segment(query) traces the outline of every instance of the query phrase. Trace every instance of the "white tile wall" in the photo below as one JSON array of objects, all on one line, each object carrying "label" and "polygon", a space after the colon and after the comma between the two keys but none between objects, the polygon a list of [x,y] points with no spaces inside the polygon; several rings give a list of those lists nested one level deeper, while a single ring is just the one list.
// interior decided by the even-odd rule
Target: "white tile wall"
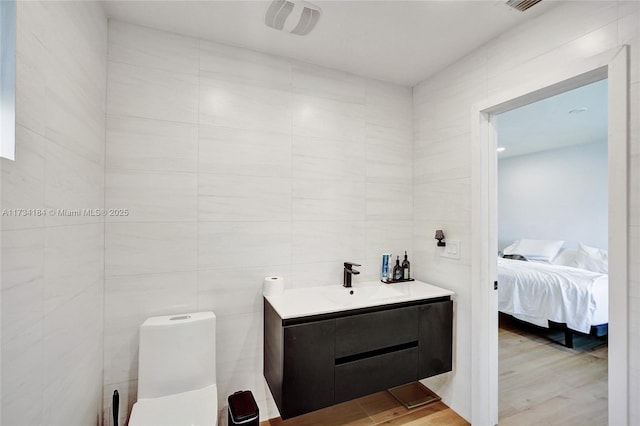
[{"label": "white tile wall", "polygon": [[[45,177],[44,206],[49,209],[81,209],[86,208],[93,209],[102,207],[104,202],[104,166],[86,159],[80,155],[46,139],[44,153],[46,159],[45,168]],[[45,220],[45,226],[62,226],[76,224],[96,223],[96,217],[86,216],[74,216],[46,215]],[[104,138],[104,133],[100,136],[94,136]]]},{"label": "white tile wall", "polygon": [[109,78],[107,104],[107,113],[112,116],[123,116],[145,118],[186,123],[197,123],[198,111],[198,75],[182,73],[120,62],[109,61],[108,70]]},{"label": "white tile wall", "polygon": [[109,24],[109,60],[114,62],[138,65],[149,68],[178,73],[183,73],[197,75],[198,71],[199,57],[198,40],[173,33],[154,30],[149,28],[131,25],[113,20]]},{"label": "white tile wall", "polygon": [[230,267],[239,269],[247,267],[286,265],[291,261],[291,223],[283,221],[237,221],[229,222],[219,221],[217,222],[200,222],[198,237],[198,268],[205,269],[210,269]]},{"label": "white tile wall", "polygon": [[155,222],[182,222],[195,221],[198,213],[197,174],[192,172],[145,171],[125,169],[107,172],[105,179],[105,186],[106,198],[110,202],[109,206],[114,209],[126,208],[130,210],[121,216],[110,216],[106,217],[106,222],[130,222],[134,221]]},{"label": "white tile wall", "polygon": [[321,177],[309,179],[294,178],[293,185],[293,218],[297,221],[327,220],[331,221],[340,220],[345,221],[363,219],[363,214],[365,210],[365,204],[366,190],[364,181],[336,180]]},{"label": "white tile wall", "polygon": [[315,97],[320,97],[348,103],[363,104],[365,99],[366,84],[365,79],[338,71],[319,67],[302,64],[297,64],[293,66],[293,76],[292,85],[295,93],[304,94]]},{"label": "white tile wall", "polygon": [[[3,366],[2,383],[3,389],[13,389],[13,392],[2,392],[2,421],[15,422],[19,419],[30,424],[41,424],[44,377],[43,364],[43,317],[44,313],[43,290],[43,276],[44,237],[42,228],[2,231],[2,360]],[[3,170],[7,163],[2,162]]]},{"label": "white tile wall", "polygon": [[270,55],[211,42],[200,40],[200,71],[208,78],[217,79],[265,88],[290,90],[292,82],[292,63]]},{"label": "white tile wall", "polygon": [[352,154],[364,152],[365,148],[364,139],[335,139],[294,135],[292,145],[293,154],[292,161],[294,182],[300,179],[316,179],[320,178],[328,180],[360,182],[364,183],[366,162],[361,159],[354,159]]},{"label": "white tile wall", "polygon": [[229,175],[205,173],[199,173],[198,178],[198,208],[199,220],[204,221],[289,221],[291,217],[292,195],[290,178],[284,177],[247,176],[238,175],[229,180]]},{"label": "white tile wall", "polygon": [[198,165],[200,173],[212,173],[224,176],[249,176],[270,178],[271,177],[290,178],[292,167],[292,139],[290,133],[273,133],[261,131],[199,125],[198,130],[199,134],[198,145]]},{"label": "white tile wall", "polygon": [[[455,344],[456,348],[455,374],[429,382],[457,412],[469,419],[471,414],[471,397],[469,393],[471,374],[470,260],[471,214],[470,112],[473,105],[496,93],[518,88],[529,75],[544,73],[553,67],[560,67],[572,58],[587,57],[621,44],[629,44],[631,49],[631,116],[630,223],[630,289],[631,293],[629,326],[630,334],[629,366],[631,385],[630,403],[631,413],[630,424],[640,424],[640,413],[633,402],[639,399],[640,366],[638,352],[640,336],[633,331],[640,320],[638,305],[640,270],[637,266],[639,245],[634,243],[637,238],[637,207],[640,196],[637,184],[640,164],[635,157],[640,152],[638,100],[639,50],[640,2],[568,2],[503,34],[414,88],[413,239],[416,256],[420,261],[414,269],[418,278],[436,283],[456,291],[457,295]],[[461,239],[461,259],[457,261],[438,257],[433,236],[435,229],[443,229],[448,238]]]},{"label": "white tile wall", "polygon": [[[124,389],[123,401],[135,402],[138,326],[146,317],[189,310],[213,310],[218,316],[218,385],[220,409],[231,392],[249,387],[258,399],[263,419],[278,415],[262,375],[262,281],[266,275],[284,275],[288,287],[341,284],[343,260],[362,263],[360,279],[377,279],[379,256],[383,251],[412,251],[411,90],[339,72],[258,53],[112,21],[109,27],[109,87],[107,105],[106,206],[131,209],[129,217],[107,218],[105,242],[105,409],[115,387]],[[126,402],[121,418],[127,418]]]},{"label": "white tile wall", "polygon": [[[101,406],[101,393],[98,386],[101,377],[103,344],[103,300],[104,286],[103,281],[99,281],[84,290],[64,305],[44,316],[44,390],[43,425],[74,425],[93,424],[100,418]],[[17,425],[22,421],[18,418]]]},{"label": "white tile wall", "polygon": [[354,103],[341,101],[323,97],[323,93],[321,91],[316,97],[308,94],[293,94],[293,133],[297,136],[307,136],[331,139],[347,140],[356,143],[364,139],[365,121],[365,109],[363,103]]},{"label": "white tile wall", "polygon": [[149,221],[139,222],[107,223],[105,227],[105,273],[106,277],[149,273],[188,271],[195,270],[197,263],[197,224],[193,222],[164,222]]},{"label": "white tile wall", "polygon": [[[366,181],[372,183],[397,183],[401,184],[412,180],[413,160],[412,161],[413,154],[411,145],[405,146],[407,140],[411,140],[412,136],[409,126],[400,128],[387,127],[367,122],[365,131],[367,163],[366,164]],[[398,121],[401,122],[405,120],[399,117]],[[402,145],[406,148],[399,149]],[[391,113],[384,116],[388,117]]]},{"label": "white tile wall", "polygon": [[106,148],[106,161],[110,169],[123,169],[131,171],[182,172],[198,172],[198,129],[196,124],[190,124],[131,117],[120,117],[110,116],[107,120],[107,137],[110,143]]},{"label": "white tile wall", "polygon": [[87,283],[92,284],[104,281],[104,227],[102,223],[95,223],[73,226],[47,227],[44,231],[44,302],[45,314],[49,314],[63,306],[76,297],[86,289]]},{"label": "white tile wall", "polygon": [[292,102],[290,92],[283,90],[245,84],[220,78],[211,78],[204,70],[200,77],[200,90],[199,117],[202,124],[239,129],[287,133],[291,127]]},{"label": "white tile wall", "polygon": [[[104,226],[102,217],[48,216],[1,217],[2,282],[1,291],[2,406],[0,423],[7,425],[95,425],[100,419],[102,406],[104,256]],[[18,2],[17,9],[17,153],[15,162],[2,160],[2,209],[98,209],[104,206],[104,150],[107,49],[107,22],[101,7],[96,4],[76,2]]]}]

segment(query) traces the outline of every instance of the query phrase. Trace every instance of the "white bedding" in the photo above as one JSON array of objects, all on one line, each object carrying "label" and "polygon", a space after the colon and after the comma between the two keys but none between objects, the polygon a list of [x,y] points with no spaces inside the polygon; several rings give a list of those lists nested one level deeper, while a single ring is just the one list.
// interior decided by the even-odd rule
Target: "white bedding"
[{"label": "white bedding", "polygon": [[515,317],[543,327],[548,327],[548,320],[567,324],[568,328],[581,332],[588,333],[592,325],[604,324],[608,322],[608,275],[568,266],[498,258],[499,310]]}]

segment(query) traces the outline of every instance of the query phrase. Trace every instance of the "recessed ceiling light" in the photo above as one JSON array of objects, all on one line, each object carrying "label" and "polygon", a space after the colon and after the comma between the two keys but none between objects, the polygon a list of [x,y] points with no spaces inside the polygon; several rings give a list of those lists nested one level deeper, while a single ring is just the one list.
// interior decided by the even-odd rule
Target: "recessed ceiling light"
[{"label": "recessed ceiling light", "polygon": [[498,147],[497,150],[497,152],[503,152],[507,149],[504,147]]},{"label": "recessed ceiling light", "polygon": [[573,109],[568,112],[570,114],[576,114],[588,111],[588,108],[584,107],[580,107],[582,108],[577,108]]}]

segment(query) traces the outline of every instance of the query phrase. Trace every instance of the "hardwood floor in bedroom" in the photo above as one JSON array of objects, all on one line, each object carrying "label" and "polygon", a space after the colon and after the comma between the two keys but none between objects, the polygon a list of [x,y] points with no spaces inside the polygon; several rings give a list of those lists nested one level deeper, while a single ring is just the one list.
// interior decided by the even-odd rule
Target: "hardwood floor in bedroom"
[{"label": "hardwood floor in bedroom", "polygon": [[563,346],[564,332],[541,329],[500,316],[499,336],[499,426],[551,425],[576,426],[597,426],[606,425],[608,420],[607,377],[607,339],[588,336],[575,336],[573,350]]}]

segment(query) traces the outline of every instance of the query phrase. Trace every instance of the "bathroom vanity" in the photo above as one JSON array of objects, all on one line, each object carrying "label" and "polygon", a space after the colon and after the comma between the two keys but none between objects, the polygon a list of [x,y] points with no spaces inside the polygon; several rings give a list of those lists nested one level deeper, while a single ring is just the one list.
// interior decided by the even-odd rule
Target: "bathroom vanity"
[{"label": "bathroom vanity", "polygon": [[289,290],[280,294],[264,296],[264,375],[283,419],[292,417],[355,398],[452,370],[452,354],[453,292],[418,281],[387,285],[377,282],[359,284],[350,289],[337,286]]}]

